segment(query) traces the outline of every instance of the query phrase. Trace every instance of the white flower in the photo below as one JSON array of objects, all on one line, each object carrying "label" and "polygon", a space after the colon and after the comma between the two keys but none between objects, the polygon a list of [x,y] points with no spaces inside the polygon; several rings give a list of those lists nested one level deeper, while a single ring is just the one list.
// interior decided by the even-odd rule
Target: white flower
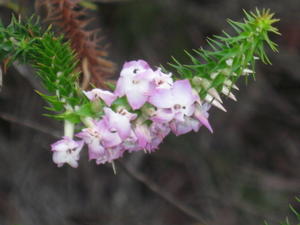
[{"label": "white flower", "polygon": [[79,154],[85,142],[81,141],[75,141],[69,137],[65,137],[51,145],[51,149],[53,152],[53,160],[60,168],[65,163],[69,164],[72,167],[77,168],[78,166]]}]

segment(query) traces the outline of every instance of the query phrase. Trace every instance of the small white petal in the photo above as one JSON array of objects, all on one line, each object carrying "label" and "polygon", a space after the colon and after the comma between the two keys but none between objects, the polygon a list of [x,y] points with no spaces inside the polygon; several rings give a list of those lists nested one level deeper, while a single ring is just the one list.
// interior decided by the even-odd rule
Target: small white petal
[{"label": "small white petal", "polygon": [[227,112],[227,111],[223,106],[221,103],[211,96],[212,95],[207,94],[205,98],[205,102],[206,101],[211,104],[225,112]]},{"label": "small white petal", "polygon": [[215,88],[210,88],[208,91],[209,94],[216,99],[221,103],[223,103],[223,102],[219,94]]},{"label": "small white petal", "polygon": [[231,92],[230,91],[226,86],[223,86],[222,91],[223,95],[224,94],[231,99],[235,101],[237,101],[237,100],[234,94]]},{"label": "small white petal", "polygon": [[254,73],[254,71],[247,68],[245,69],[244,69],[242,73],[244,74],[242,75],[247,75],[253,73]]},{"label": "small white petal", "polygon": [[239,90],[238,86],[234,85],[231,87],[237,90]]},{"label": "small white petal", "polygon": [[213,79],[215,79],[217,77],[218,73],[216,72],[213,73],[209,76]]},{"label": "small white petal", "polygon": [[234,84],[233,83],[231,80],[227,79],[224,81],[224,85],[228,86],[228,87],[238,90],[240,89]]},{"label": "small white petal", "polygon": [[228,66],[232,66],[233,63],[233,59],[231,58],[227,60],[226,59],[226,63]]}]

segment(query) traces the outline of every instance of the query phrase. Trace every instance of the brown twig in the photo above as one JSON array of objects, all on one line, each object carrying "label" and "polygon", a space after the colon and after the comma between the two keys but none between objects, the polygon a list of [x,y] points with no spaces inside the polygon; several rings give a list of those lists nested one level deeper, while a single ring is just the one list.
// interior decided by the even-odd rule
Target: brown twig
[{"label": "brown twig", "polygon": [[[194,219],[196,221],[206,225],[208,224],[206,220],[194,210],[184,204],[176,199],[171,195],[165,191],[161,189],[158,185],[153,182],[144,175],[136,171],[132,168],[131,168],[127,165],[125,163],[119,162],[119,163],[124,169],[127,173],[129,176],[145,185],[148,189],[156,194],[161,198],[179,210],[187,216]],[[1,113],[3,114],[0,114],[0,118],[7,121],[41,132],[56,138],[60,137],[59,132],[55,130],[51,130],[45,127],[35,124],[31,122],[27,122],[6,114]]]},{"label": "brown twig", "polygon": [[122,162],[118,162],[125,171],[126,171],[129,176],[143,184],[150,190],[164,200],[179,210],[187,216],[194,219],[196,221],[207,225],[208,223],[200,214],[193,209],[184,204],[176,199],[171,195],[167,192],[163,190],[156,184],[141,173],[140,173],[129,166]]},{"label": "brown twig", "polygon": [[86,30],[85,28],[90,24],[91,20],[87,15],[88,15],[84,9],[78,5],[79,0],[38,0],[36,5],[37,11],[42,11],[43,8],[46,12],[45,21],[54,24],[58,28],[60,33],[64,34],[67,40],[69,40],[79,59],[80,68],[79,68],[83,75],[82,80],[82,89],[87,89],[91,83],[92,84],[97,87],[107,88],[105,82],[106,82],[107,78],[112,76],[115,70],[115,64],[105,58],[108,54],[106,47],[100,44],[102,38],[98,36],[98,30]]},{"label": "brown twig", "polygon": [[51,136],[57,138],[61,136],[58,131],[49,129],[49,128],[41,126],[37,124],[23,120],[21,120],[13,116],[3,113],[1,113],[0,116],[0,118],[6,121],[8,121],[15,124],[32,129],[43,133]]},{"label": "brown twig", "polygon": [[3,76],[2,69],[0,66],[0,91],[2,90],[3,80]]}]

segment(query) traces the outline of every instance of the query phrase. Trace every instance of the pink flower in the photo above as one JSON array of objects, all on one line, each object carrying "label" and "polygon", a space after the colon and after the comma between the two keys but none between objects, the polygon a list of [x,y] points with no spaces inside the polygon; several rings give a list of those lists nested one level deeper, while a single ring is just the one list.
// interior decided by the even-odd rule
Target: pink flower
[{"label": "pink flower", "polygon": [[171,73],[167,74],[162,72],[160,67],[154,73],[154,78],[153,78],[155,86],[155,89],[169,89],[173,86],[173,82],[172,75]]},{"label": "pink flower", "polygon": [[157,123],[170,122],[172,119],[173,121],[174,116],[174,112],[171,108],[165,109],[158,108],[152,115],[151,120]]},{"label": "pink flower", "polygon": [[51,149],[53,152],[53,160],[60,168],[65,163],[69,164],[72,167],[77,168],[78,166],[78,161],[80,157],[79,154],[82,149],[84,142],[82,141],[75,141],[73,140],[69,137],[62,137],[64,138],[60,140],[51,145]]},{"label": "pink flower", "polygon": [[94,126],[84,129],[79,133],[76,136],[83,139],[88,146],[89,150],[89,160],[95,159],[97,164],[101,163],[110,162],[114,159],[121,157],[123,153],[123,149],[121,147],[122,140],[118,133],[110,130],[103,118],[102,120],[94,122]]},{"label": "pink flower", "polygon": [[131,133],[131,126],[130,121],[135,119],[137,115],[129,112],[125,109],[119,109],[118,112],[114,112],[112,109],[105,107],[104,110],[105,114],[103,118],[106,124],[107,128],[108,129],[112,132],[117,132],[122,139],[123,140],[129,137]]},{"label": "pink flower", "polygon": [[142,60],[136,60],[138,61],[133,60],[132,61],[126,62],[124,63],[123,68],[121,74],[121,76],[126,76],[125,72],[126,73],[130,73],[135,72],[135,73],[144,71],[150,69],[151,69],[149,65],[146,61]]},{"label": "pink flower", "polygon": [[184,117],[184,121],[174,120],[170,122],[170,126],[172,130],[173,133],[177,136],[188,133],[189,132],[193,130],[193,131],[198,132],[198,131],[203,124],[210,132],[213,132],[212,128],[208,120],[209,113],[207,112],[210,108],[210,104],[206,103],[202,105],[201,106],[200,100],[194,104],[195,106],[195,110],[193,115],[191,116],[186,116]]},{"label": "pink flower", "polygon": [[169,134],[171,130],[169,124],[167,123],[157,123],[153,122],[150,127],[151,132],[154,137],[159,137],[157,138],[163,139]]},{"label": "pink flower", "polygon": [[142,107],[148,99],[149,94],[152,88],[152,84],[151,82],[153,79],[154,73],[153,71],[146,62],[142,60],[134,61],[125,63],[121,72],[120,77],[117,82],[115,93],[117,96],[121,97],[126,95],[128,101],[133,110],[138,109]]},{"label": "pink flower", "polygon": [[147,125],[143,124],[140,124],[136,126],[135,131],[134,129],[137,139],[137,144],[139,148],[138,150],[149,150],[150,145],[152,140],[152,138],[149,127]]},{"label": "pink flower", "polygon": [[108,148],[106,148],[106,152],[105,150],[104,154],[99,155],[97,159],[96,160],[96,164],[100,164],[111,163],[115,160],[123,156],[124,150],[122,147],[123,146],[117,145],[119,146]]},{"label": "pink flower", "polygon": [[[165,116],[159,114],[166,114],[167,120],[168,122],[171,112],[173,118],[180,121],[184,121],[184,116],[191,116],[194,112],[194,102],[198,99],[193,93],[192,88],[188,80],[180,80],[176,81],[171,89],[164,89],[156,90],[150,97],[149,102],[158,108],[156,117],[160,119]],[[159,109],[167,109],[172,111],[169,113],[164,110]]]},{"label": "pink flower", "polygon": [[102,143],[102,135],[101,131],[97,126],[95,122],[95,125],[92,127],[86,128],[84,129],[79,133],[75,135],[80,138],[88,145],[89,153],[89,160],[96,159],[103,154],[104,154],[105,150],[105,149]]},{"label": "pink flower", "polygon": [[[102,142],[105,149],[108,148],[114,147],[120,145],[123,141],[123,140],[120,136],[115,129],[110,129],[105,123],[101,123],[106,127],[102,130]],[[104,122],[103,119],[102,122]]]},{"label": "pink flower", "polygon": [[197,132],[199,129],[201,125],[201,124],[198,120],[191,117],[184,116],[184,121],[175,121],[175,120],[170,123],[170,126],[173,133],[177,136],[188,133],[189,132],[193,130],[193,131]]},{"label": "pink flower", "polygon": [[157,149],[165,137],[169,134],[171,130],[169,126],[169,124],[165,123],[155,123],[155,122],[151,124],[150,129],[152,135],[151,150],[152,151]]},{"label": "pink flower", "polygon": [[107,162],[111,162],[116,159],[122,156],[125,150],[131,149],[135,148],[136,139],[135,135],[132,130],[130,121],[135,119],[136,115],[129,112],[123,108],[119,108],[116,113],[111,109],[105,106],[104,110],[105,114],[101,120],[92,122],[90,127],[84,129],[79,133],[75,136],[82,138],[89,148],[89,160],[95,159],[97,164],[102,164]]},{"label": "pink flower", "polygon": [[137,124],[134,130],[137,138],[137,146],[139,147],[134,150],[136,151],[141,150],[145,150],[149,152],[151,152],[156,149],[157,149],[159,145],[168,134],[169,134],[170,130],[169,126],[165,123],[156,123],[154,122],[149,126],[145,124]]},{"label": "pink flower", "polygon": [[117,88],[116,86],[115,94],[120,97],[126,95],[129,105],[135,110],[140,108],[147,102],[151,88],[151,80],[149,75],[151,75],[153,71],[145,71],[147,72],[140,73],[134,76],[128,77],[120,77],[117,83]]},{"label": "pink flower", "polygon": [[117,96],[111,92],[106,90],[98,89],[100,88],[96,88],[89,91],[83,91],[85,95],[86,95],[88,99],[92,101],[96,101],[100,99],[104,101],[106,105],[111,106],[112,102],[114,102],[116,100]]},{"label": "pink flower", "polygon": [[140,150],[140,147],[138,145],[138,139],[134,131],[132,129],[131,132],[130,136],[123,141],[122,145],[125,151],[126,150],[130,152],[136,151]]}]

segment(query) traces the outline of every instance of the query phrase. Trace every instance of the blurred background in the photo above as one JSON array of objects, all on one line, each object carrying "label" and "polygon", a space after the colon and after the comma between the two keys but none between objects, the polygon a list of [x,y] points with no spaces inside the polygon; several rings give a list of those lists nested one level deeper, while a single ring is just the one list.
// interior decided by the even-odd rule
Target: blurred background
[{"label": "blurred background", "polygon": [[[57,136],[62,135],[62,124],[43,116],[45,103],[34,91],[42,88],[31,67],[14,64],[3,77],[3,86],[0,95],[0,225],[204,225],[253,225],[264,224],[265,220],[272,224],[277,224],[288,216],[292,222],[294,218],[289,209],[289,203],[300,209],[294,198],[299,195],[300,183],[300,0],[294,0],[143,0],[94,0],[89,16],[94,17],[105,39],[103,43],[108,44],[109,60],[116,62],[118,72],[124,61],[136,59],[145,59],[152,65],[166,65],[173,56],[182,62],[189,62],[183,51],[207,46],[205,39],[215,34],[220,34],[222,30],[233,32],[225,19],[241,20],[243,16],[242,9],[248,10],[268,8],[281,20],[277,25],[282,35],[271,39],[279,44],[279,54],[269,53],[273,66],[258,63],[256,81],[251,80],[246,86],[242,79],[239,83],[238,102],[225,100],[226,113],[214,108],[210,112],[210,120],[215,132],[211,134],[203,127],[199,132],[177,137],[170,135],[158,151],[150,155],[142,153],[128,154],[116,163],[118,174],[114,175],[111,166],[96,166],[94,162],[88,162],[86,156],[82,157],[79,168],[73,169],[66,166],[59,168],[52,162],[49,145],[57,140]],[[25,17],[34,13],[34,1],[28,0],[9,1],[1,0],[0,5],[0,16],[4,24],[8,23],[13,12],[21,10],[21,14]]]}]

